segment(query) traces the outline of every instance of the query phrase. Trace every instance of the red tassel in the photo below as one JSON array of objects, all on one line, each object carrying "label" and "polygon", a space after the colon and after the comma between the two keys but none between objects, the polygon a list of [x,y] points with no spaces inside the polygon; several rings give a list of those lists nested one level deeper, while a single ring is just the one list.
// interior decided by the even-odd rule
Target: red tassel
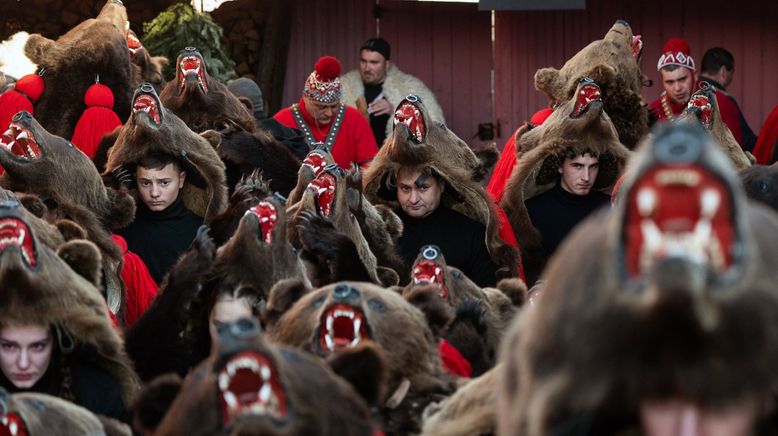
[{"label": "red tassel", "polygon": [[44,89],[44,82],[42,77],[37,74],[28,74],[20,79],[16,82],[13,89],[7,91],[0,96],[0,135],[7,130],[14,115],[20,111],[25,110],[34,115],[33,104],[40,96]]},{"label": "red tassel", "polygon": [[122,124],[115,112],[112,109],[114,102],[114,97],[110,89],[106,86],[98,83],[89,87],[85,95],[84,101],[87,107],[76,125],[71,142],[91,159],[94,155],[104,135],[111,132]]},{"label": "red tassel", "polygon": [[124,254],[123,264],[120,274],[125,286],[125,316],[124,323],[125,327],[129,327],[134,324],[151,304],[156,296],[158,291],[158,287],[151,276],[146,266],[137,254],[129,251],[125,240],[119,235],[113,234],[112,239],[120,248]]}]

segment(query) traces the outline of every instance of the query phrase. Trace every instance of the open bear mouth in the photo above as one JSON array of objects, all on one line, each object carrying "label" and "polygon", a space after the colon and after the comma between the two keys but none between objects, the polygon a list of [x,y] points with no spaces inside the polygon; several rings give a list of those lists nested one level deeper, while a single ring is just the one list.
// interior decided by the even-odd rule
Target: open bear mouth
[{"label": "open bear mouth", "polygon": [[444,271],[441,265],[431,260],[421,259],[416,263],[412,269],[412,280],[414,284],[423,284],[438,285],[440,289],[438,295],[443,299],[447,301],[449,294],[444,282]]},{"label": "open bear mouth", "polygon": [[262,200],[255,206],[246,211],[246,214],[253,214],[258,218],[260,225],[261,239],[268,244],[272,244],[273,238],[273,230],[275,229],[278,219],[278,215],[276,207],[273,203],[265,200]]},{"label": "open bear mouth", "polygon": [[335,178],[331,173],[324,172],[309,183],[308,189],[311,189],[315,195],[315,201],[317,206],[322,214],[327,217],[332,217],[334,210],[334,205],[337,188],[337,183]]},{"label": "open bear mouth", "polygon": [[319,176],[328,162],[323,154],[313,151],[308,153],[304,160],[303,159],[302,165],[311,168],[315,177]]},{"label": "open bear mouth", "polygon": [[0,141],[0,145],[9,152],[18,157],[27,160],[32,160],[39,159],[42,155],[39,144],[31,130],[19,124],[12,122],[9,126],[8,130],[4,132]]},{"label": "open bear mouth", "polygon": [[205,70],[202,58],[196,55],[189,55],[181,57],[182,58],[178,65],[179,71],[179,95],[184,91],[187,82],[196,80],[197,83],[203,93],[208,93],[208,89],[205,76]]},{"label": "open bear mouth", "polygon": [[287,396],[280,381],[276,368],[266,356],[256,352],[246,351],[232,356],[223,366],[217,375],[217,385],[222,412],[223,421],[226,426],[230,425],[235,419],[242,415],[261,415],[279,419],[286,418],[288,411]]},{"label": "open bear mouth", "polygon": [[370,335],[367,320],[363,312],[358,308],[343,304],[334,304],[324,311],[320,319],[319,336],[319,346],[321,351],[325,353],[329,353],[340,350],[354,347],[365,339],[370,339]]},{"label": "open bear mouth", "polygon": [[713,109],[709,98],[705,95],[697,94],[692,97],[687,105],[687,109],[693,109],[693,111],[707,131],[712,129],[713,119]]},{"label": "open bear mouth", "polygon": [[725,183],[702,166],[693,164],[679,165],[662,164],[649,169],[635,184],[628,193],[623,235],[626,271],[629,277],[633,278],[646,273],[659,261],[668,257],[683,257],[718,273],[723,273],[733,265],[736,238],[732,194]]},{"label": "open bear mouth", "polygon": [[639,61],[643,50],[643,43],[641,35],[636,35],[632,37],[632,48],[633,56],[636,61]]},{"label": "open bear mouth", "polygon": [[16,247],[20,252],[25,265],[30,268],[37,268],[37,254],[30,229],[27,224],[17,218],[8,217],[0,219],[0,254],[4,253],[9,247]]},{"label": "open bear mouth", "polygon": [[582,86],[577,92],[577,97],[575,106],[573,112],[570,114],[571,118],[578,118],[587,113],[592,102],[600,102],[602,101],[600,88],[594,82],[590,81]]},{"label": "open bear mouth", "polygon": [[159,100],[154,95],[145,93],[141,93],[134,98],[132,110],[134,116],[138,116],[140,114],[144,114],[151,120],[155,127],[160,127],[162,124],[162,119]]},{"label": "open bear mouth", "polygon": [[395,112],[394,117],[395,125],[401,124],[406,126],[410,132],[410,138],[414,143],[419,144],[426,140],[426,126],[422,112],[411,102],[406,99],[400,104]]},{"label": "open bear mouth", "polygon": [[7,412],[0,420],[0,436],[26,436],[29,434],[22,418],[14,412]]},{"label": "open bear mouth", "polygon": [[134,59],[138,50],[142,49],[142,44],[135,34],[128,32],[127,35],[127,45],[131,55],[131,58]]}]

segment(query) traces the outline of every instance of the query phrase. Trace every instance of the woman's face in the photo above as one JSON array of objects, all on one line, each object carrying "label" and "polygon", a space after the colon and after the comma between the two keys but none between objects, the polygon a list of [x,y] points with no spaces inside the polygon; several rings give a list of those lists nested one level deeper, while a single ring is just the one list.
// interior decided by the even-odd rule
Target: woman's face
[{"label": "woman's face", "polygon": [[220,325],[243,318],[254,316],[250,306],[249,300],[241,297],[237,298],[230,296],[223,296],[218,299],[211,311],[209,322],[209,329],[212,343],[216,340],[218,334],[217,330]]},{"label": "woman's face", "polygon": [[18,388],[23,389],[32,387],[47,371],[51,358],[53,346],[53,340],[50,327],[41,325],[13,325],[0,328],[0,368],[5,376]]}]

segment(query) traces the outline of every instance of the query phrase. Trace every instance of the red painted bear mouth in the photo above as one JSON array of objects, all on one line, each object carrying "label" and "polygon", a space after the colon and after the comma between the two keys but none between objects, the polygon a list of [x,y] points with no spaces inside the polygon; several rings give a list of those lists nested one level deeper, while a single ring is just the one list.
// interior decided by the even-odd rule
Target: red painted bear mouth
[{"label": "red painted bear mouth", "polygon": [[323,216],[329,217],[333,216],[335,199],[337,188],[337,183],[335,177],[331,174],[324,172],[310,182],[308,189],[311,189],[315,195],[316,204]]},{"label": "red painted bear mouth", "polygon": [[153,123],[155,127],[160,127],[162,123],[160,106],[158,100],[149,94],[140,94],[134,99],[132,111],[134,116],[137,116],[144,113]]},{"label": "red painted bear mouth", "polygon": [[366,339],[370,339],[367,320],[363,312],[358,308],[343,304],[334,304],[323,313],[320,320],[319,335],[319,346],[321,351],[326,354],[340,350],[354,347]]},{"label": "red painted bear mouth", "polygon": [[581,86],[577,93],[577,100],[573,112],[570,114],[571,118],[578,118],[586,113],[593,102],[602,102],[600,87],[592,83]]},{"label": "red painted bear mouth", "polygon": [[30,229],[27,224],[17,218],[9,217],[0,219],[0,254],[4,253],[8,248],[13,247],[19,250],[23,261],[28,268],[37,268],[37,254]]},{"label": "red painted bear mouth", "polygon": [[140,41],[134,33],[128,32],[127,35],[127,45],[131,55],[131,59],[134,59],[136,55],[138,50],[142,49],[142,45]]},{"label": "red painted bear mouth", "polygon": [[242,415],[261,415],[279,419],[285,418],[288,413],[287,397],[279,378],[276,368],[267,357],[259,353],[247,351],[236,354],[229,359],[217,375],[217,385],[222,412],[224,426],[229,426],[237,418]]},{"label": "red painted bear mouth", "polygon": [[303,166],[306,166],[312,169],[314,177],[318,177],[321,173],[328,162],[323,154],[313,151],[312,150],[305,158],[302,163]]},{"label": "red painted bear mouth", "polygon": [[720,273],[732,266],[736,239],[732,195],[723,181],[699,165],[659,165],[648,170],[633,186],[627,196],[627,206],[624,230],[625,258],[627,274],[631,278],[647,273],[658,261],[671,256],[682,257]]},{"label": "red painted bear mouth", "polygon": [[414,284],[426,284],[439,286],[440,290],[438,294],[442,299],[447,300],[449,295],[444,282],[444,270],[442,266],[436,262],[426,259],[418,260],[412,269],[412,280]]},{"label": "red painted bear mouth", "polygon": [[698,94],[692,97],[692,98],[687,105],[687,109],[695,108],[695,113],[702,124],[707,130],[711,130],[713,122],[713,109],[710,101],[707,96]]},{"label": "red painted bear mouth", "polygon": [[0,420],[0,436],[26,436],[29,434],[22,418],[14,412],[7,412]]},{"label": "red painted bear mouth", "polygon": [[7,131],[2,136],[0,143],[1,146],[14,155],[25,160],[32,160],[39,159],[42,155],[39,144],[31,130],[17,123],[11,123]]},{"label": "red painted bear mouth", "polygon": [[414,143],[419,144],[426,141],[426,127],[422,113],[414,104],[406,100],[400,104],[395,113],[394,116],[395,125],[401,124],[406,126],[409,129],[411,138]]},{"label": "red painted bear mouth", "polygon": [[264,200],[261,201],[255,206],[247,210],[246,214],[254,214],[258,219],[260,224],[261,240],[268,244],[272,244],[273,240],[273,230],[275,229],[278,219],[278,215],[276,207],[273,203]]},{"label": "red painted bear mouth", "polygon": [[179,63],[179,95],[183,92],[186,87],[187,82],[196,81],[200,89],[204,93],[208,93],[208,89],[205,74],[205,70],[202,59],[198,56],[191,55],[187,56],[184,56]]}]

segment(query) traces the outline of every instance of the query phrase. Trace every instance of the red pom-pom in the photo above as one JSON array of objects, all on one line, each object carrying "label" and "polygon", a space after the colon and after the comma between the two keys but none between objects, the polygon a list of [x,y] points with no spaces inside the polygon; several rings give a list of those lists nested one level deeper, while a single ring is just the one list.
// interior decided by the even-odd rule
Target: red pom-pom
[{"label": "red pom-pom", "polygon": [[331,56],[324,56],[317,61],[315,65],[315,70],[320,80],[327,81],[332,81],[340,75],[341,71],[341,65],[339,61],[335,58]]},{"label": "red pom-pom", "polygon": [[14,85],[14,89],[20,91],[29,97],[34,102],[40,97],[45,87],[43,78],[37,74],[28,74],[18,80]]},{"label": "red pom-pom", "polygon": [[684,38],[675,37],[668,40],[664,47],[663,53],[667,53],[669,52],[675,54],[679,52],[683,53],[684,55],[689,56],[691,53],[690,47],[688,43]]},{"label": "red pom-pom", "polygon": [[89,87],[85,94],[84,103],[89,107],[99,106],[111,109],[114,104],[114,96],[110,89],[106,86],[98,83]]}]

